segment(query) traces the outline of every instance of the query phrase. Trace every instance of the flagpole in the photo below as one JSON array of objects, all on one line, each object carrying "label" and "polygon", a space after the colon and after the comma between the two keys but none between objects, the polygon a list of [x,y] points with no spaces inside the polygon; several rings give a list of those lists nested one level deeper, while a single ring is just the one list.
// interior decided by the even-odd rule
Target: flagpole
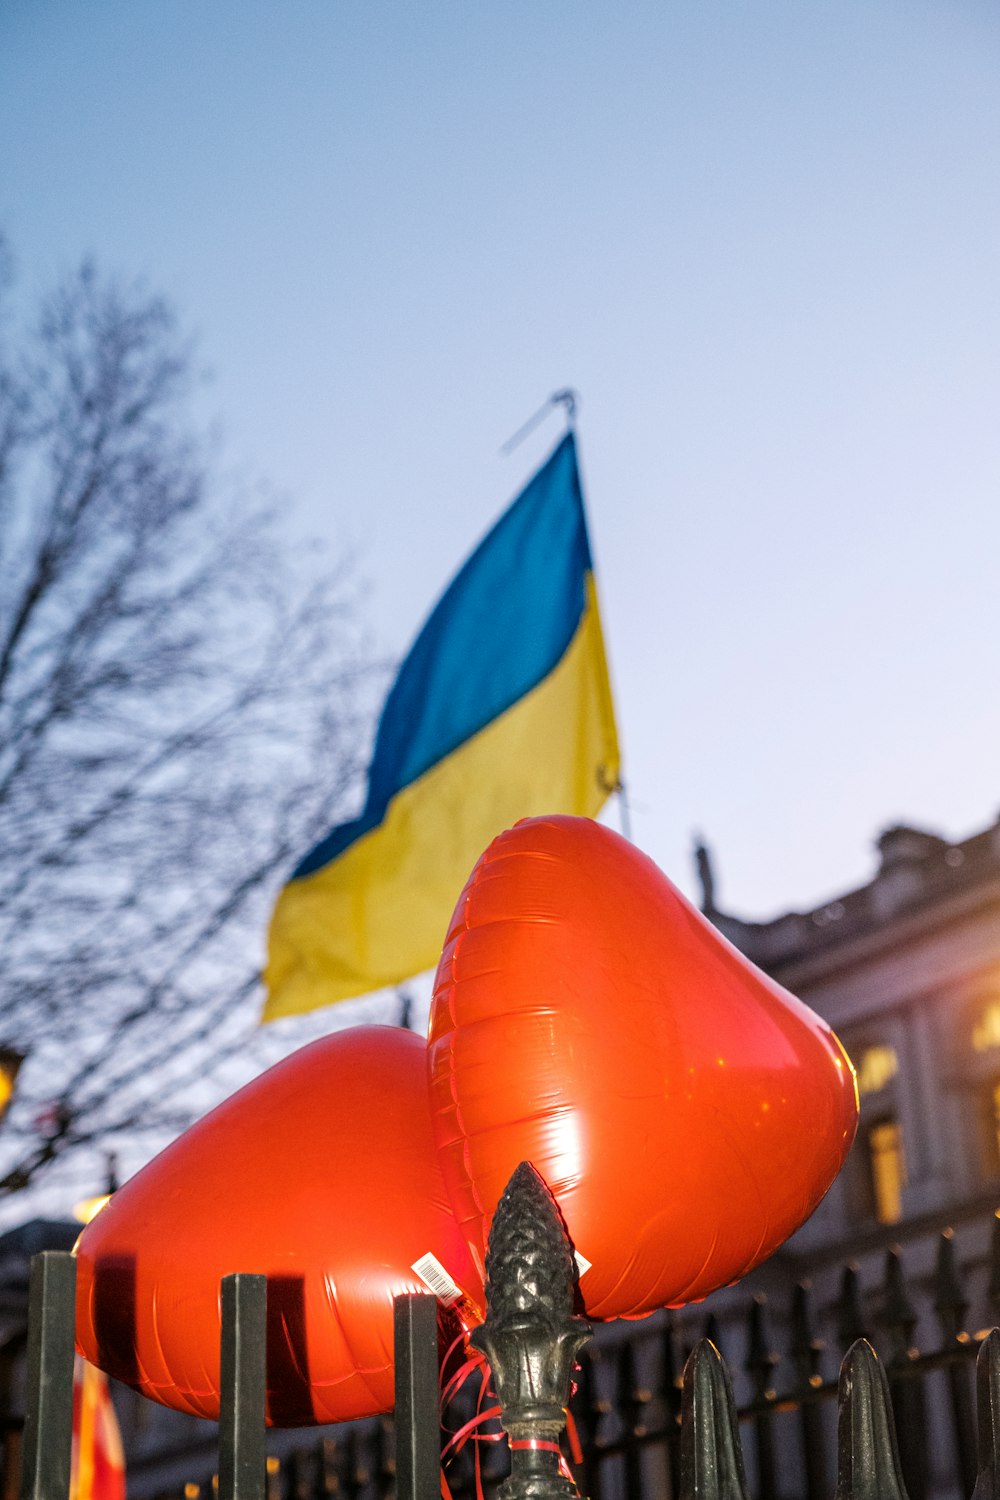
[{"label": "flagpole", "polygon": [[[575,420],[580,401],[579,393],[570,386],[555,391],[499,449],[500,456],[507,456],[539,426],[551,409],[561,405],[565,412],[568,430],[575,431]],[[620,777],[612,790],[617,793],[619,817],[622,834],[629,842],[633,842],[631,812],[626,786]]]},{"label": "flagpole", "polygon": [[619,814],[622,836],[632,843],[631,811],[625,782],[619,778],[617,789]]},{"label": "flagpole", "polygon": [[539,426],[551,409],[556,406],[563,406],[569,430],[575,430],[575,420],[580,401],[579,393],[573,388],[565,387],[553,393],[542,405],[501,447],[499,451],[500,456],[506,456],[510,453]]}]

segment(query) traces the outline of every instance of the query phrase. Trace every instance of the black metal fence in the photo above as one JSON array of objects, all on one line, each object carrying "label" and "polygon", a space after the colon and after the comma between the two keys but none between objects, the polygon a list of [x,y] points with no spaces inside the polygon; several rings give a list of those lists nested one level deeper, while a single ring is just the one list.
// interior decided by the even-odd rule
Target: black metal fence
[{"label": "black metal fence", "polygon": [[[948,1500],[1000,1498],[1000,1333],[967,1327],[970,1300],[957,1269],[954,1237],[942,1235],[927,1304],[917,1309],[898,1251],[888,1253],[881,1287],[861,1289],[855,1268],[844,1269],[838,1298],[817,1311],[808,1286],[793,1288],[785,1305],[750,1302],[731,1378],[716,1348],[736,1342],[732,1325],[721,1332],[711,1314],[693,1351],[686,1346],[688,1325],[667,1314],[640,1325],[612,1325],[581,1353],[571,1408],[573,1431],[563,1447],[574,1476],[590,1500],[745,1500]],[[223,1410],[217,1473],[192,1473],[183,1500],[434,1500],[439,1493],[437,1304],[430,1297],[399,1298],[396,1311],[397,1419],[350,1424],[319,1441],[304,1434],[291,1453],[266,1455],[264,1426],[264,1277],[227,1277],[223,1297]],[[25,1500],[63,1500],[68,1493],[73,1259],[53,1252],[38,1257],[33,1270],[28,1402],[21,1492]],[[505,1442],[469,1439],[445,1472],[453,1500],[493,1495],[510,1468]],[[470,1380],[447,1418],[452,1429],[468,1421],[480,1399],[475,1380]],[[821,1333],[827,1327],[847,1355],[837,1380]],[[1000,1229],[987,1293],[994,1309],[1000,1301]],[[938,1333],[930,1349],[914,1345],[918,1315]],[[780,1353],[770,1330],[782,1330]]]},{"label": "black metal fence", "polygon": [[[818,1308],[809,1284],[794,1285],[780,1302],[756,1297],[745,1306],[742,1329],[730,1321],[723,1330],[710,1312],[698,1331],[727,1357],[737,1393],[749,1492],[757,1500],[826,1500],[838,1485],[838,1395],[842,1395],[841,1354],[863,1339],[879,1352],[898,1438],[901,1472],[909,1500],[969,1500],[979,1473],[976,1430],[975,1364],[990,1331],[967,1318],[973,1305],[958,1273],[954,1238],[949,1230],[941,1236],[933,1275],[919,1302],[905,1276],[901,1252],[888,1251],[880,1286],[862,1287],[856,1266],[843,1268],[837,1297]],[[593,1498],[657,1494],[665,1479],[675,1494],[679,1472],[678,1426],[682,1404],[680,1373],[690,1352],[690,1318],[684,1323],[668,1315],[650,1332],[641,1326],[601,1343],[581,1359],[580,1386],[573,1409],[579,1427],[588,1494]],[[988,1297],[995,1318],[1000,1310],[1000,1233],[995,1227]],[[929,1339],[922,1348],[914,1342],[918,1323]]]}]

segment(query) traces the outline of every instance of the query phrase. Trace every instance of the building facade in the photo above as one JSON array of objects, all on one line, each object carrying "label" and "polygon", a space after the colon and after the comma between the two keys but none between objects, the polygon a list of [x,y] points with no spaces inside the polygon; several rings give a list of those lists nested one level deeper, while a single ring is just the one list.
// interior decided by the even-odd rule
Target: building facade
[{"label": "building facade", "polygon": [[[998,1321],[997,1220],[1000,1203],[1000,822],[957,844],[915,827],[892,826],[877,839],[877,868],[869,883],[813,910],[788,912],[770,922],[750,923],[717,908],[708,853],[699,851],[704,913],[737,948],[831,1025],[856,1065],[860,1100],[859,1132],[843,1170],[814,1214],[777,1253],[739,1284],[676,1316],[686,1342],[701,1333],[708,1316],[736,1377],[738,1398],[750,1400],[747,1306],[754,1297],[765,1311],[772,1347],[787,1348],[796,1287],[807,1285],[824,1351],[823,1377],[832,1378],[845,1347],[845,1267],[849,1267],[863,1326],[885,1355],[908,1317],[910,1352],[937,1350],[942,1340],[942,1239],[946,1237],[963,1298],[960,1340],[972,1342]],[[924,1411],[930,1480],[924,1493],[935,1500],[961,1500],[954,1441],[947,1430],[945,1386]],[[892,1273],[901,1269],[906,1307],[893,1306]],[[774,1385],[788,1382],[785,1362],[778,1362]]]},{"label": "building facade", "polygon": [[827,1021],[841,1039],[857,1068],[861,1113],[857,1139],[842,1173],[817,1211],[783,1252],[786,1269],[794,1262],[807,1266],[862,1256],[895,1240],[908,1242],[945,1223],[988,1222],[1000,1196],[1000,823],[956,845],[930,833],[901,825],[886,830],[877,841],[879,867],[870,883],[814,910],[787,913],[768,923],[749,923],[710,907],[705,913],[740,950]]}]

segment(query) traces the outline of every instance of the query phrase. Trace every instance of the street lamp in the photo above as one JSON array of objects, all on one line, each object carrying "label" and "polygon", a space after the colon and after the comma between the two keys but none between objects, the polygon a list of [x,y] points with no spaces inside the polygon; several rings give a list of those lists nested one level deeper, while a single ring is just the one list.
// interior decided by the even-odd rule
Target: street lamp
[{"label": "street lamp", "polygon": [[25,1056],[12,1047],[0,1044],[0,1120],[5,1115],[12,1099],[19,1070]]},{"label": "street lamp", "polygon": [[105,1190],[102,1194],[82,1200],[73,1207],[73,1217],[85,1226],[103,1209],[119,1186],[117,1175],[117,1155],[110,1151],[106,1157],[107,1178]]}]

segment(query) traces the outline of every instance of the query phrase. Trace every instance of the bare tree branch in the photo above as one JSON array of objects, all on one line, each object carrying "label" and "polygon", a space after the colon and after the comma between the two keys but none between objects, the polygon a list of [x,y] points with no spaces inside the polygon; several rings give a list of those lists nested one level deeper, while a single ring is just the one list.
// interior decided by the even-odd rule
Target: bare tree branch
[{"label": "bare tree branch", "polygon": [[184,406],[190,356],[163,302],[107,281],[86,266],[50,299],[33,334],[21,342],[0,338],[0,711],[0,1040],[29,1054],[0,1134],[0,1190],[19,1190],[67,1155],[122,1132],[163,1131],[204,1106],[203,1077],[252,1046],[264,923],[273,895],[297,853],[356,797],[378,673],[360,635],[352,567],[342,560],[319,578],[302,578],[267,509],[240,496],[223,499]]}]

